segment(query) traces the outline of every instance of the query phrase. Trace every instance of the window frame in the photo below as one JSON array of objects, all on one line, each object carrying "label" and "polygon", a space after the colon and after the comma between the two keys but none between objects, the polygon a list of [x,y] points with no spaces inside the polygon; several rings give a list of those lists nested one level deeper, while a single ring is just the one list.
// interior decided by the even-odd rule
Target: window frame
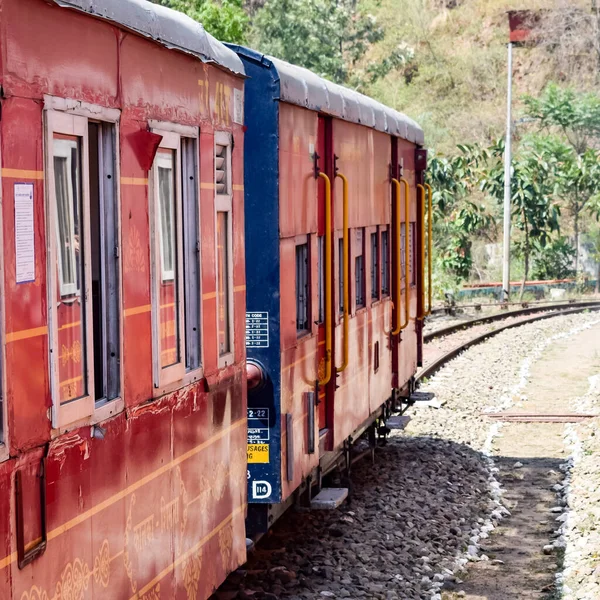
[{"label": "window frame", "polygon": [[93,359],[93,336],[85,335],[85,358],[86,394],[65,404],[60,405],[59,384],[59,353],[53,350],[58,349],[58,313],[56,299],[54,295],[57,288],[57,275],[55,266],[58,262],[58,233],[56,225],[57,212],[54,166],[54,134],[69,135],[80,138],[81,184],[81,209],[83,258],[82,269],[83,274],[79,296],[85,298],[84,309],[86,324],[91,324],[93,320],[92,303],[91,264],[88,250],[91,246],[90,223],[89,156],[88,121],[86,117],[51,111],[46,112],[46,163],[45,184],[47,211],[47,223],[46,230],[48,238],[47,264],[50,376],[53,408],[52,415],[52,428],[57,429],[70,425],[94,414],[95,409]]},{"label": "window frame", "polygon": [[[160,225],[158,228],[160,253],[161,273],[161,282],[173,281],[175,278],[175,268],[176,258],[174,255],[173,248],[171,248],[171,268],[167,270],[166,263],[165,243],[163,227],[163,214],[159,206],[160,220]],[[155,158],[157,171],[156,185],[158,189],[159,183],[158,170],[161,168],[170,168],[172,172],[175,181],[174,192],[175,195],[173,205],[176,205],[178,200],[176,179],[177,177],[177,167],[181,165],[181,159],[173,161],[171,153],[169,156],[168,165],[164,164],[167,162],[167,154],[160,152],[160,146]],[[177,233],[177,223],[173,221],[173,214],[171,214],[171,226],[175,228],[175,233]]]},{"label": "window frame", "polygon": [[[381,262],[380,235],[378,226],[373,228],[368,228],[370,259],[370,281],[371,285],[370,296],[371,305],[381,299]],[[375,239],[375,252],[374,254],[373,241]],[[373,284],[375,284],[375,289],[373,288]]]},{"label": "window frame", "polygon": [[[149,124],[152,132],[162,137],[148,179],[150,209],[151,289],[153,386],[155,397],[184,386],[203,377],[203,349],[200,343],[199,366],[187,371],[187,345],[185,309],[184,256],[184,230],[183,217],[184,207],[182,138],[190,138],[195,140],[196,153],[199,151],[199,128],[172,123],[151,120]],[[161,149],[171,150],[174,154],[175,203],[175,234],[177,250],[174,256],[173,279],[164,279],[163,265],[159,235],[157,228],[161,230],[160,204],[158,200],[158,162]],[[161,367],[160,308],[160,286],[165,282],[173,281],[177,272],[177,295],[178,301],[177,312],[179,361],[166,367]],[[200,180],[199,168],[196,177],[196,201],[198,205],[198,220],[196,231],[198,241],[200,240],[199,189]],[[202,311],[201,290],[199,290],[199,309]],[[201,259],[199,254],[197,268],[201,269]],[[202,320],[200,315],[199,322],[201,328]],[[203,339],[201,330],[199,340]]]},{"label": "window frame", "polygon": [[[57,308],[53,292],[56,288],[56,232],[53,200],[55,193],[53,158],[54,134],[79,135],[71,132],[84,130],[81,154],[82,197],[81,202],[84,225],[85,243],[89,249],[91,239],[88,123],[92,121],[114,126],[114,191],[116,239],[119,266],[116,283],[120,315],[119,324],[119,355],[123,357],[124,340],[123,293],[123,268],[120,250],[122,239],[120,164],[120,110],[45,94],[43,115],[44,143],[44,175],[45,231],[47,242],[46,272],[48,308],[49,371],[52,406],[51,421],[54,435],[86,423],[93,424],[101,422],[124,410],[124,370],[122,364],[119,370],[119,396],[97,406],[94,390],[93,371],[93,336],[86,335],[86,369],[92,372],[92,378],[88,377],[88,394],[61,407],[59,399],[58,353],[51,351],[58,346]],[[88,252],[83,255],[88,260],[84,264],[87,296],[86,317],[92,323],[93,304],[91,290],[92,269]],[[3,307],[3,299],[0,299],[0,311]],[[0,259],[0,274],[2,264]]]},{"label": "window frame", "polygon": [[[380,252],[381,261],[380,270],[380,298],[382,299],[391,297],[391,258],[390,235],[390,228],[389,224],[379,226]],[[386,239],[387,251],[385,254],[385,259],[384,261],[383,242],[383,234],[386,233]],[[384,276],[383,278],[384,267],[386,272],[387,277],[385,278],[387,283],[387,288],[384,288]]]},{"label": "window frame", "polygon": [[[235,356],[234,313],[234,288],[233,231],[233,206],[232,181],[233,177],[232,166],[233,138],[231,133],[217,130],[214,134],[213,149],[213,177],[215,193],[214,224],[215,272],[216,306],[216,337],[218,364],[219,369],[232,364]],[[219,350],[219,339],[218,332],[220,308],[220,301],[217,286],[219,274],[217,228],[218,212],[224,212],[228,214],[227,221],[227,260],[228,302],[229,351],[222,355]],[[216,176],[216,166],[215,162],[217,145],[226,146],[226,189],[224,194],[217,193]]]},{"label": "window frame", "polygon": [[[354,284],[354,292],[351,303],[355,313],[359,312],[367,307],[366,263],[366,247],[365,243],[366,231],[366,227],[356,227],[353,231],[351,238],[351,244],[354,250],[351,255],[353,258],[351,266],[351,274],[350,285]],[[360,290],[362,302],[359,304],[359,295],[358,274],[357,267],[359,258],[361,258],[362,268],[362,277],[360,283]]]},{"label": "window frame", "polygon": [[312,293],[311,276],[311,248],[310,240],[308,235],[296,236],[294,245],[295,251],[295,270],[294,268],[295,278],[294,280],[295,284],[294,292],[296,307],[296,316],[297,314],[298,303],[299,295],[298,297],[297,259],[298,247],[306,246],[306,276],[305,280],[306,292],[305,306],[306,316],[306,329],[297,329],[297,317],[296,320],[296,338],[300,339],[312,333],[311,314]]},{"label": "window frame", "polygon": [[[77,290],[77,273],[75,249],[72,245],[68,253],[72,272],[75,278],[74,283],[66,283],[64,279],[64,265],[61,257],[62,253],[57,251],[59,278],[59,286],[61,299],[71,296],[81,296],[81,290]],[[56,153],[57,147],[66,146],[71,149],[73,143],[72,140],[60,139],[57,140],[53,138],[53,162],[56,157],[67,159],[67,171],[72,167],[72,156],[70,151],[65,151],[64,155]],[[69,221],[69,234],[72,239],[75,235],[75,218],[72,201],[68,205]],[[73,187],[70,178],[68,178],[68,187],[73,198]],[[56,218],[57,235],[56,240],[60,239],[60,226]],[[82,201],[84,197],[83,190],[80,190]],[[55,178],[54,167],[53,163],[53,175]]]},{"label": "window frame", "polygon": [[[7,426],[7,388],[6,349],[5,294],[5,290],[4,252],[0,252],[0,408],[1,412],[0,437],[0,462],[9,458],[9,441],[8,436],[9,430]],[[0,168],[0,248],[4,249],[4,240],[3,227],[4,221],[3,214],[3,180]],[[0,145],[0,164],[2,164],[1,143]]]}]

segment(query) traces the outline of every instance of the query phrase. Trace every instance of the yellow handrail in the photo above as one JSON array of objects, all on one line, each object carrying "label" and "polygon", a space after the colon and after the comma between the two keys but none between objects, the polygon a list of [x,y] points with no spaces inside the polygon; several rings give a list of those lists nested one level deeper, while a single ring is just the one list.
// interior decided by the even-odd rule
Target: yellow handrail
[{"label": "yellow handrail", "polygon": [[428,309],[425,313],[425,317],[431,315],[432,303],[432,189],[429,184],[425,184],[425,187],[428,193],[428,237],[427,239],[428,243],[427,248],[428,270]]},{"label": "yellow handrail", "polygon": [[410,318],[410,290],[409,267],[409,246],[410,214],[409,210],[410,188],[409,182],[404,178],[400,178],[400,182],[404,185],[405,201],[405,217],[404,221],[405,225],[405,308],[404,306],[405,319],[404,323],[401,325],[400,330],[404,329],[408,326]]},{"label": "yellow handrail", "polygon": [[421,201],[421,249],[420,273],[421,295],[421,311],[417,318],[422,321],[426,316],[425,311],[425,203],[426,201],[424,185],[418,184],[416,186],[420,193]]},{"label": "yellow handrail", "polygon": [[396,191],[396,216],[395,220],[396,228],[396,285],[398,304],[396,311],[396,325],[392,331],[392,335],[398,335],[402,329],[401,314],[401,239],[401,184],[397,179],[393,178],[391,180],[395,187]]},{"label": "yellow handrail", "polygon": [[331,183],[330,178],[325,174],[319,171],[318,175],[325,181],[325,318],[325,372],[323,378],[318,380],[318,385],[323,386],[329,383],[331,376],[332,332],[331,313],[332,311],[331,266]]},{"label": "yellow handrail", "polygon": [[348,179],[342,174],[338,172],[336,176],[342,180],[343,188],[343,271],[344,275],[343,280],[343,361],[341,366],[336,368],[337,373],[343,372],[347,368],[349,360],[349,279],[348,275],[349,271],[349,218]]}]

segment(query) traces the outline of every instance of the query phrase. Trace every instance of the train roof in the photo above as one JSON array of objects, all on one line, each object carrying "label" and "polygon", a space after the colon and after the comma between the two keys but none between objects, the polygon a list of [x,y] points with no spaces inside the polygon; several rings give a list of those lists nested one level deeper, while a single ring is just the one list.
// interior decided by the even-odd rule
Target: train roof
[{"label": "train roof", "polygon": [[207,63],[213,63],[238,75],[245,75],[243,64],[238,55],[206,32],[202,25],[184,14],[160,5],[154,4],[146,0],[51,0],[54,4],[84,12],[95,17],[112,22],[146,37],[170,49],[174,49],[194,56]]},{"label": "train roof", "polygon": [[279,96],[280,100],[337,117],[344,120],[364,125],[418,144],[424,144],[424,134],[422,128],[414,121],[407,116],[365,95],[327,80],[306,69],[244,47],[235,45],[227,45],[240,55],[261,65],[266,68],[274,68],[278,74],[280,91]]}]

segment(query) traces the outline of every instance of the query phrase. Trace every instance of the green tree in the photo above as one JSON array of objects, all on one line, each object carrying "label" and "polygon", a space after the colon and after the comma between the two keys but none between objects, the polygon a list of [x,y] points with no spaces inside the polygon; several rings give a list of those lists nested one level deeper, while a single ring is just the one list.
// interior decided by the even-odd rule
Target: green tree
[{"label": "green tree", "polygon": [[[542,251],[551,242],[551,234],[559,230],[560,208],[553,198],[555,183],[553,178],[555,158],[530,145],[525,147],[513,158],[511,195],[512,217],[513,226],[523,234],[515,244],[516,253],[524,258],[524,273],[521,287],[520,298],[522,298],[526,281],[528,277],[533,253]],[[494,153],[495,160],[482,178],[482,189],[487,192],[501,204],[504,196],[504,169],[498,153]]]},{"label": "green tree", "polygon": [[415,52],[408,46],[400,45],[383,60],[365,63],[365,54],[372,45],[383,39],[384,31],[373,16],[357,8],[355,0],[269,0],[256,13],[253,24],[253,45],[263,52],[309,69],[338,83],[359,87],[381,78],[398,66],[412,60]]},{"label": "green tree", "polygon": [[577,155],[583,155],[600,137],[600,97],[594,93],[584,93],[578,92],[572,88],[562,88],[554,83],[549,83],[539,98],[524,96],[527,116],[537,121],[541,128],[548,130],[552,133],[557,132],[561,133],[573,148]]},{"label": "green tree", "polygon": [[553,239],[546,247],[542,248],[534,255],[533,264],[533,275],[535,279],[543,280],[564,279],[574,276],[573,262],[576,252],[566,236],[560,236]]},{"label": "green tree", "polygon": [[243,7],[242,0],[152,0],[153,2],[166,6],[184,13],[202,24],[206,31],[221,41],[241,44],[246,43],[249,26],[249,19]]},{"label": "green tree", "polygon": [[481,174],[481,169],[489,157],[488,151],[476,145],[460,145],[460,154],[451,158],[433,156],[429,162],[427,177],[434,191],[432,196],[434,212],[434,238],[436,242],[436,250],[443,269],[460,279],[467,279],[473,266],[472,249],[473,239],[486,236],[489,240],[495,228],[494,220],[483,204],[474,201]]}]

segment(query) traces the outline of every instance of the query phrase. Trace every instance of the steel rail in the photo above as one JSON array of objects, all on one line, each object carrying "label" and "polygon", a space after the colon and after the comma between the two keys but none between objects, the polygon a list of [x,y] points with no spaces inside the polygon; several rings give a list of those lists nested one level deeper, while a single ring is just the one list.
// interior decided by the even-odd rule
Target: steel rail
[{"label": "steel rail", "polygon": [[[583,306],[580,306],[566,310],[559,310],[545,313],[526,319],[506,324],[496,329],[483,333],[456,347],[440,357],[417,373],[414,380],[417,384],[434,373],[465,350],[471,347],[481,343],[494,336],[504,331],[517,327],[538,321],[565,315],[575,314],[583,312],[587,310],[600,310],[600,303],[587,303]],[[493,315],[494,319],[481,319],[465,324],[461,324],[462,327],[467,327],[484,322],[498,319],[497,315]],[[460,327],[454,329],[455,332]],[[502,317],[506,318],[507,314]]]},{"label": "steel rail", "polygon": [[564,313],[567,309],[582,308],[589,308],[600,307],[600,301],[587,301],[583,302],[560,305],[556,304],[552,305],[536,306],[518,310],[501,313],[497,313],[484,317],[469,320],[442,328],[424,335],[424,343],[428,343],[434,339],[447,336],[463,329],[467,329],[474,326],[505,319],[512,317],[517,317],[538,312],[555,310],[553,312]]}]

